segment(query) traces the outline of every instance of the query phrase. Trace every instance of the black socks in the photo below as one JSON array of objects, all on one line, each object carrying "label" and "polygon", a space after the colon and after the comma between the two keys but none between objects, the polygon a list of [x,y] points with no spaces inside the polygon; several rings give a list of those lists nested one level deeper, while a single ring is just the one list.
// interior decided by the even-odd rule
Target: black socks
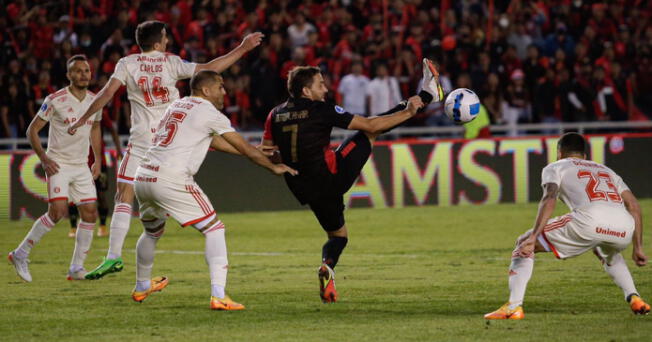
[{"label": "black socks", "polygon": [[343,250],[347,244],[349,238],[343,237],[331,237],[324,245],[322,251],[322,262],[326,264],[333,269],[334,269],[336,265]]}]

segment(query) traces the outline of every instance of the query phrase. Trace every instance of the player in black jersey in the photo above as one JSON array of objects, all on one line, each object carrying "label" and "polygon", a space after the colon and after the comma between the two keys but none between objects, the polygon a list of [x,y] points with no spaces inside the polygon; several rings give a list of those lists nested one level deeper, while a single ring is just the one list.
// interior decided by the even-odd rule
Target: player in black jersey
[{"label": "player in black jersey", "polygon": [[[429,60],[423,59],[424,74],[422,91],[389,111],[378,116],[367,118],[348,113],[342,108],[324,101],[327,89],[319,69],[315,67],[296,67],[290,71],[287,85],[290,97],[287,101],[272,110],[266,120],[263,141],[261,148],[271,153],[278,150],[283,163],[299,171],[297,176],[284,176],[288,187],[302,205],[308,204],[328,236],[328,241],[323,245],[322,256],[323,262],[318,271],[320,282],[320,295],[324,303],[336,302],[337,298],[334,281],[334,269],[342,252],[348,241],[348,236],[343,213],[344,209],[343,196],[352,186],[370,155],[373,143],[377,136],[399,125],[413,116],[420,108],[434,100],[440,102],[443,98],[443,92],[439,84],[437,71]],[[335,150],[331,149],[330,133],[333,127],[359,131],[346,140]]]}]

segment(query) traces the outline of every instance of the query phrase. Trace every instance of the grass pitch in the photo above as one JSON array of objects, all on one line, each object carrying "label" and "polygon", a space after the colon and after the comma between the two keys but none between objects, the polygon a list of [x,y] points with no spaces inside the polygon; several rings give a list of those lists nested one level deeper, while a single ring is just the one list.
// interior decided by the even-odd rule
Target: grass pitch
[{"label": "grass pitch", "polygon": [[[538,256],[525,301],[526,320],[485,322],[482,315],[497,308],[508,299],[507,270],[514,241],[534,220],[536,204],[474,207],[428,207],[380,210],[354,209],[346,213],[351,240],[336,270],[340,302],[327,306],[319,301],[317,275],[324,235],[309,211],[226,214],[220,216],[227,226],[230,268],[227,293],[248,307],[244,312],[213,312],[209,310],[210,282],[203,254],[204,239],[199,233],[170,222],[158,246],[153,275],[168,275],[171,284],[162,292],[154,294],[141,304],[132,301],[130,295],[135,279],[135,243],[143,227],[133,219],[124,254],[125,270],[96,281],[68,282],[65,277],[74,242],[66,237],[68,222],[62,222],[37,245],[31,256],[32,283],[21,283],[10,264],[0,268],[0,341],[49,340],[133,341],[380,341],[562,341],[581,340],[604,341],[649,340],[652,329],[652,317],[633,316],[618,289],[592,254],[565,261],[558,261],[550,254]],[[31,221],[3,223],[0,228],[0,251],[7,253],[17,245],[29,229]],[[652,299],[652,274],[649,267],[635,268],[629,248],[625,253],[638,289],[645,298]],[[96,238],[85,266],[91,270],[106,252],[108,238]],[[652,255],[651,235],[652,200],[644,200],[642,205],[647,222],[646,243],[648,255]],[[558,205],[558,214],[563,213],[563,204]]]}]

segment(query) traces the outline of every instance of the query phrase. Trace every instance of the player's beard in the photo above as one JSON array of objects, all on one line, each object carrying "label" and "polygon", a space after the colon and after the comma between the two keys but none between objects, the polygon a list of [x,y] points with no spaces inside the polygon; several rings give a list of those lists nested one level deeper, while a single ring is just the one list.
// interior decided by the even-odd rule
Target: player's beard
[{"label": "player's beard", "polygon": [[219,110],[221,110],[223,109],[224,103],[223,98],[222,100],[218,100],[212,101],[213,105]]},{"label": "player's beard", "polygon": [[72,85],[75,88],[80,90],[84,90],[88,89],[90,82],[91,81],[84,81],[82,82],[73,82]]}]

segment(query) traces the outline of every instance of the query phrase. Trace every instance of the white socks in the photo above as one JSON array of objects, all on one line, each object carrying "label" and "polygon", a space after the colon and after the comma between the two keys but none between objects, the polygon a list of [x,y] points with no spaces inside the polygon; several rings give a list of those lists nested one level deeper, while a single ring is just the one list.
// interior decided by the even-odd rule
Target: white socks
[{"label": "white socks", "polygon": [[71,263],[70,268],[70,272],[75,272],[83,269],[84,262],[91,245],[93,238],[93,231],[95,226],[95,222],[91,223],[85,222],[80,220],[78,226],[77,226],[75,246]]},{"label": "white socks", "polygon": [[161,228],[160,230],[154,233],[150,233],[146,231],[142,233],[137,243],[136,250],[137,267],[136,269],[137,291],[143,291],[137,288],[146,284],[148,285],[144,290],[148,289],[151,276],[151,272],[153,265],[156,245],[160,237],[164,233],[164,228]]},{"label": "white socks", "polygon": [[527,285],[532,274],[534,260],[533,256],[529,258],[515,257],[512,260],[509,271],[509,283],[510,295],[509,300],[510,304],[508,308],[513,309],[522,305]]},{"label": "white socks", "polygon": [[127,234],[129,230],[132,212],[130,204],[124,203],[117,203],[114,208],[114,209],[110,226],[109,247],[107,255],[107,259],[115,259],[121,256],[123,245]]},{"label": "white socks", "polygon": [[46,213],[33,222],[33,226],[24,239],[19,245],[14,252],[14,255],[19,258],[23,259],[28,257],[31,251],[32,247],[40,241],[42,237],[54,227],[55,223],[49,216],[48,213]]},{"label": "white socks", "polygon": [[611,265],[609,265],[605,262],[603,265],[605,271],[611,276],[613,280],[623,291],[625,299],[632,293],[638,293],[635,287],[634,282],[624,259],[622,255],[619,253],[613,257],[612,256]]},{"label": "white socks", "polygon": [[212,226],[204,231],[205,239],[205,253],[206,261],[209,267],[211,282],[211,295],[218,298],[224,298],[228,269],[227,248],[226,248],[224,224],[220,221],[218,221]]}]

